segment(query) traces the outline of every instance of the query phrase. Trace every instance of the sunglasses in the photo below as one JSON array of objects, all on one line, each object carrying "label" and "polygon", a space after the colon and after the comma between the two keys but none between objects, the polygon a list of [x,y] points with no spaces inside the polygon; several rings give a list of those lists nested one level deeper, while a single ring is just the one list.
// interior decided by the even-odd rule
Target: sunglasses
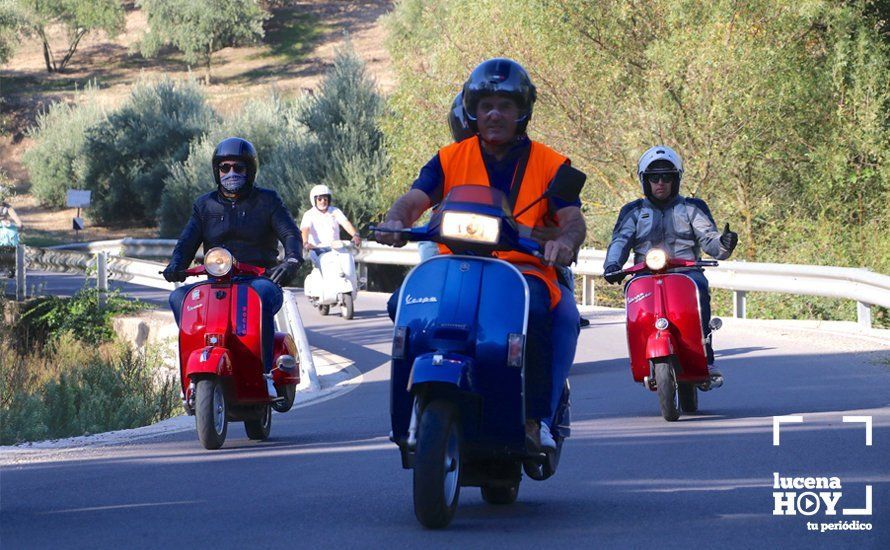
[{"label": "sunglasses", "polygon": [[329,202],[330,202],[330,195],[320,195],[316,197],[316,202],[318,202],[320,200],[325,200]]},{"label": "sunglasses", "polygon": [[219,168],[220,173],[225,174],[229,173],[233,168],[236,173],[240,174],[244,174],[247,169],[247,165],[243,163],[220,163]]},{"label": "sunglasses", "polygon": [[676,180],[676,173],[647,173],[647,179],[650,184],[654,184],[659,182],[659,181],[673,184]]}]

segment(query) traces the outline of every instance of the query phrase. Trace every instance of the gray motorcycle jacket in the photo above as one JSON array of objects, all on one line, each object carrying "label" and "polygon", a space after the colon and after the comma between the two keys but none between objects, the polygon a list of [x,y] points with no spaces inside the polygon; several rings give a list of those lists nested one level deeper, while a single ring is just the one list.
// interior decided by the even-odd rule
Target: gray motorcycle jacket
[{"label": "gray motorcycle jacket", "polygon": [[678,195],[667,205],[659,207],[647,199],[639,199],[625,205],[620,211],[607,252],[604,267],[613,265],[622,266],[627,261],[630,251],[634,250],[634,264],[644,261],[646,253],[653,247],[663,248],[672,259],[700,260],[702,251],[719,260],[727,259],[732,252],[722,246],[718,229],[708,207],[702,199],[688,198]]}]

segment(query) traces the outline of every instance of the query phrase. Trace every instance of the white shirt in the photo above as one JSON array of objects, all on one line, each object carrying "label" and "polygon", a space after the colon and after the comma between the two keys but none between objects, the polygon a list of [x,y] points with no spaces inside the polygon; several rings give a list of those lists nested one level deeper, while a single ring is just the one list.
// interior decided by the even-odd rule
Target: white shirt
[{"label": "white shirt", "polygon": [[308,239],[310,244],[316,246],[322,243],[328,243],[332,241],[340,239],[340,227],[346,223],[347,219],[340,209],[330,205],[324,213],[314,207],[304,213],[300,225],[300,230],[309,228]]}]

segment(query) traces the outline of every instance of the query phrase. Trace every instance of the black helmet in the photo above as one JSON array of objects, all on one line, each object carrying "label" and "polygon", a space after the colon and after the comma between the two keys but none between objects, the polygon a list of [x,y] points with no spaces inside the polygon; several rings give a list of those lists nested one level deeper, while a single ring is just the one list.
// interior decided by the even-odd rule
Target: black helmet
[{"label": "black helmet", "polygon": [[247,140],[237,137],[230,137],[221,141],[215,148],[212,159],[212,167],[215,181],[219,187],[220,183],[219,165],[222,160],[239,160],[247,165],[247,184],[245,189],[249,189],[255,181],[258,169],[258,157],[254,146]]},{"label": "black helmet", "polygon": [[473,132],[477,132],[476,119],[476,108],[481,98],[493,95],[499,95],[511,98],[516,102],[520,110],[520,117],[517,121],[517,134],[523,134],[532,115],[534,103],[536,99],[536,88],[532,83],[525,69],[515,61],[505,58],[494,58],[483,62],[474,69],[464,85],[462,93],[464,110]]},{"label": "black helmet", "polygon": [[451,133],[455,142],[459,142],[474,135],[473,131],[470,127],[469,122],[464,111],[463,102],[463,96],[461,91],[455,97],[448,115],[448,119]]}]

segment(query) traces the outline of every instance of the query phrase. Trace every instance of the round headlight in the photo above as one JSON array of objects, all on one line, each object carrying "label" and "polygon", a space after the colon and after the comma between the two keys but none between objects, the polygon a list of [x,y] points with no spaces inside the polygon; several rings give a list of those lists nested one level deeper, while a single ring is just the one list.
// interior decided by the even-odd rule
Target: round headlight
[{"label": "round headlight", "polygon": [[664,268],[667,262],[667,255],[664,250],[653,248],[646,254],[645,261],[647,267],[653,271],[658,271]]},{"label": "round headlight", "polygon": [[217,277],[222,277],[229,273],[233,265],[234,260],[232,254],[227,250],[220,247],[216,247],[207,252],[204,259],[204,265],[207,272],[211,275]]}]

